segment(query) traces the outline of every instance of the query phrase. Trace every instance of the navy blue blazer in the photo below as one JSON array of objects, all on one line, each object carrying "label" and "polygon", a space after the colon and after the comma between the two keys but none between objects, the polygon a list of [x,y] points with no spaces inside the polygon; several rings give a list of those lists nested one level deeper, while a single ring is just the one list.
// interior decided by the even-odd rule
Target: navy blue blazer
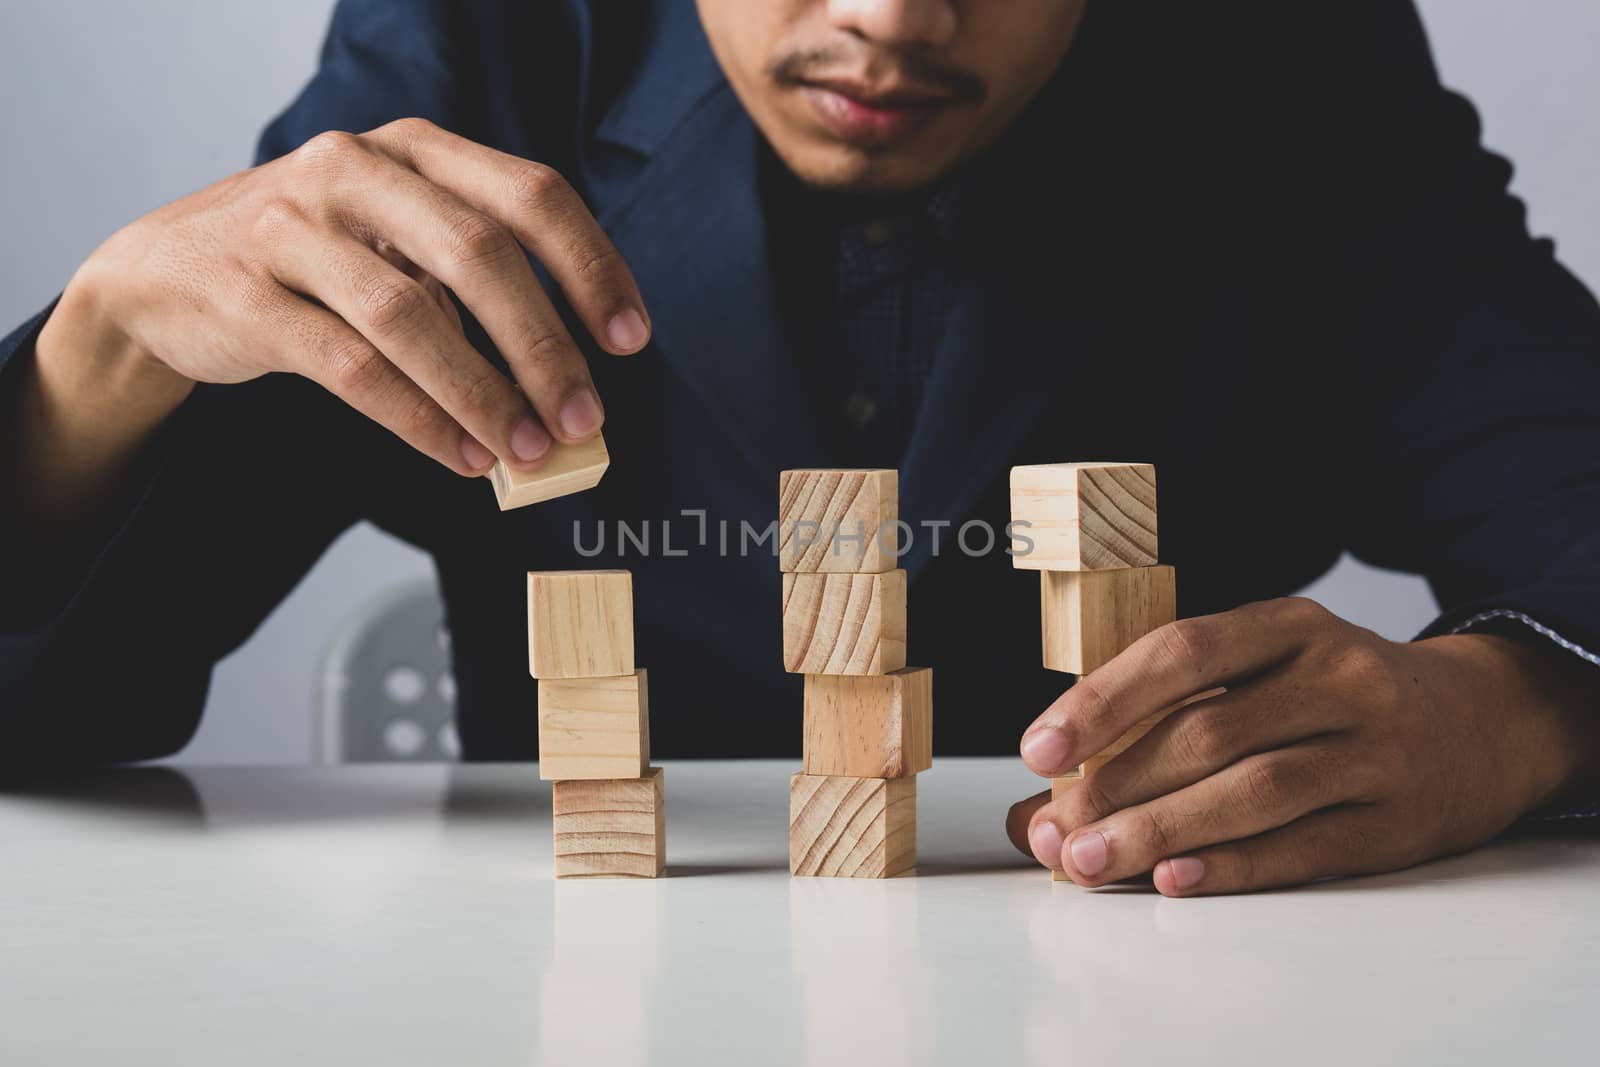
[{"label": "navy blue blazer", "polygon": [[[1600,648],[1600,308],[1526,227],[1506,162],[1482,149],[1472,107],[1440,87],[1415,10],[1403,0],[1322,5],[1124,0],[1093,5],[1071,56],[995,153],[978,284],[952,308],[923,413],[901,467],[901,516],[910,523],[1008,520],[1007,471],[1012,464],[1083,459],[1149,460],[1159,468],[1162,558],[1177,566],[1182,614],[1206,613],[1290,592],[1322,574],[1342,553],[1427,576],[1443,607],[1432,634],[1495,618],[1535,622],[1580,654]],[[502,515],[486,482],[462,480],[431,464],[306,381],[286,376],[196,391],[164,429],[90,568],[70,585],[0,607],[0,750],[10,758],[135,759],[176,751],[196,727],[213,663],[241,643],[341,531],[363,518],[434,554],[452,628],[461,735],[469,758],[535,755],[535,690],[526,670],[525,570],[623,565],[635,572],[638,662],[650,668],[655,750],[664,756],[793,755],[799,751],[800,679],[781,671],[778,567],[768,551],[719,553],[717,524],[772,520],[780,468],[856,464],[808,408],[805,367],[781,331],[754,170],[759,136],[716,66],[689,0],[346,0],[338,6],[317,76],[261,141],[265,159],[328,129],[362,131],[409,114],[559,169],[580,189],[633,268],[655,320],[649,351],[629,359],[594,358],[614,463],[596,491]],[[1022,729],[1063,684],[1039,665],[1036,576],[1012,570],[1004,554],[934,553],[925,526],[910,554],[910,662],[935,667],[939,753],[1013,753]],[[574,552],[574,521],[589,545],[602,518],[657,531],[649,558],[610,539],[596,559]],[[38,319],[0,345],[0,385],[29,357]],[[6,585],[25,589],[34,564],[13,544],[0,558]],[[699,548],[687,510],[706,512],[710,545]],[[660,554],[663,520],[686,556]]]}]

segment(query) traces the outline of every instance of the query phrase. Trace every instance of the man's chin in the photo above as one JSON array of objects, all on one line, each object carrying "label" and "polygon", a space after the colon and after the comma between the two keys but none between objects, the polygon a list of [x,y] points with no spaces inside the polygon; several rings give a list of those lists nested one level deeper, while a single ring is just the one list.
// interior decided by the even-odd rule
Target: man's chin
[{"label": "man's chin", "polygon": [[952,161],[906,150],[866,150],[833,142],[789,151],[778,148],[779,156],[800,181],[811,187],[832,192],[884,194],[914,191],[934,183],[954,166]]}]

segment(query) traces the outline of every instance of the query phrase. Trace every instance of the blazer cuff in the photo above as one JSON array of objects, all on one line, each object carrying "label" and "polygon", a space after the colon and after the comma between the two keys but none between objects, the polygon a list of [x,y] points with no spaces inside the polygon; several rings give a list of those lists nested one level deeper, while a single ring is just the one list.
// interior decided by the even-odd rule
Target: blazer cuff
[{"label": "blazer cuff", "polygon": [[[1473,610],[1459,610],[1442,616],[1419,634],[1419,638],[1477,631],[1496,631],[1502,634],[1546,641],[1596,667],[1600,667],[1600,650],[1578,639],[1586,636],[1580,628],[1568,629],[1549,624],[1516,607],[1481,607]],[[1589,820],[1600,820],[1600,796],[1528,813],[1521,821],[1522,825],[1541,826],[1569,825]],[[1600,703],[1594,711],[1600,714]]]},{"label": "blazer cuff", "polygon": [[[51,633],[72,615],[79,602],[93,587],[118,545],[126,539],[162,471],[165,441],[188,407],[186,402],[147,445],[145,452],[119,477],[118,498],[112,511],[105,516],[83,556],[85,567],[76,579],[44,586],[29,586],[31,571],[21,550],[13,541],[15,531],[0,523],[0,576],[13,594],[0,599],[0,676],[33,659],[47,643]],[[0,342],[0,395],[14,386],[44,324],[60,298]]]},{"label": "blazer cuff", "polygon": [[11,363],[13,356],[26,351],[30,353],[46,321],[53,312],[60,299],[59,295],[47,307],[0,340],[0,374]]},{"label": "blazer cuff", "polygon": [[1471,631],[1494,631],[1507,636],[1546,641],[1596,667],[1600,667],[1600,578],[1581,575],[1570,580],[1522,589],[1481,601],[1456,606],[1440,615],[1417,635],[1416,640]]}]

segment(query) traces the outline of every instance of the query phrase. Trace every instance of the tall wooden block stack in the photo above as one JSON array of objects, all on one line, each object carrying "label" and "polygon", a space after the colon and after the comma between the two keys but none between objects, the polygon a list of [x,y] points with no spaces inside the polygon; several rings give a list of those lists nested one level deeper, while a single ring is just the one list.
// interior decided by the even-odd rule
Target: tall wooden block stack
[{"label": "tall wooden block stack", "polygon": [[916,775],[932,765],[932,670],[906,666],[906,572],[897,568],[898,473],[893,470],[794,470],[781,473],[778,546],[783,585],[784,668],[805,675],[803,770],[791,778],[790,869],[797,876],[890,877],[912,869],[916,861]]},{"label": "tall wooden block stack", "polygon": [[647,671],[635,668],[631,573],[621,570],[531,572],[528,576],[530,671],[538,681],[538,717],[541,779],[552,780],[556,877],[658,877],[665,869],[663,770],[650,766]]},{"label": "tall wooden block stack", "polygon": [[[1033,540],[1033,551],[1013,556],[1014,567],[1040,571],[1043,663],[1046,668],[1082,676],[1111,660],[1139,638],[1177,618],[1174,568],[1158,565],[1156,487],[1155,468],[1149,464],[1065,463],[1014,467],[1011,473],[1012,520],[1021,535]],[[1167,709],[1145,719],[1078,769],[1052,781],[1052,795],[1057,798],[1085,775],[1130,746],[1174,709]]]}]

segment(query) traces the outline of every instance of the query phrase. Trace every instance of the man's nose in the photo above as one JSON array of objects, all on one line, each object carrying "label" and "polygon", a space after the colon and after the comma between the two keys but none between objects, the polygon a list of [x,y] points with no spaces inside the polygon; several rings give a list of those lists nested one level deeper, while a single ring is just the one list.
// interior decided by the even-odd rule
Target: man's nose
[{"label": "man's nose", "polygon": [[[874,43],[896,46],[919,45],[941,47],[949,44],[957,29],[956,0],[827,0],[828,19],[836,28],[852,32]],[[988,0],[988,2],[1006,2],[1006,0]]]}]

